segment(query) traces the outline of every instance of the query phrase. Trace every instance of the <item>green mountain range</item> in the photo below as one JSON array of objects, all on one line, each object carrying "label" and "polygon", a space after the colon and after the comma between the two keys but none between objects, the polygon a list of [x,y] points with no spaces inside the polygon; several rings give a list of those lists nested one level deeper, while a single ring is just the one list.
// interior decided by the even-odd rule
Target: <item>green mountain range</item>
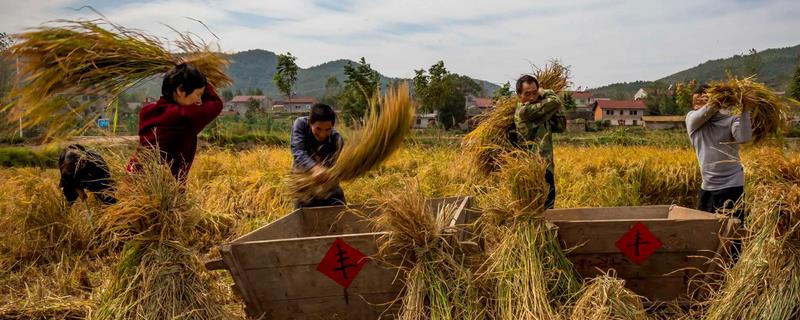
[{"label": "green mountain range", "polygon": [[792,76],[796,66],[800,61],[800,45],[791,47],[769,49],[758,52],[739,55],[723,59],[710,60],[694,67],[653,81],[640,81],[612,84],[596,88],[590,89],[595,95],[605,97],[617,99],[632,99],[633,95],[641,88],[652,85],[656,81],[660,81],[667,85],[679,82],[687,82],[691,80],[696,80],[701,83],[713,80],[720,80],[725,78],[728,71],[737,76],[749,76],[755,72],[759,81],[765,83],[775,91],[785,91]]},{"label": "green mountain range", "polygon": [[[249,88],[261,88],[266,95],[277,98],[281,95],[272,80],[276,67],[276,53],[264,50],[248,50],[231,55],[231,64],[229,68],[229,73],[234,80],[233,90],[239,89],[243,91]],[[357,62],[340,59],[307,68],[299,68],[297,76],[297,81],[293,90],[299,95],[321,97],[325,92],[325,83],[329,77],[335,76],[343,87],[346,78],[343,67],[350,62],[357,66]],[[474,79],[484,87],[485,95],[490,95],[498,86],[490,82]],[[381,83],[385,85],[394,80],[404,80],[385,76],[381,74]]]},{"label": "green mountain range", "polygon": [[[277,59],[275,53],[266,50],[257,49],[240,52],[230,55],[230,63],[228,73],[234,81],[233,85],[228,89],[232,91],[240,90],[245,93],[248,89],[260,89],[267,95],[273,98],[280,98],[283,94],[279,92],[272,79],[276,69]],[[298,96],[312,96],[318,98],[324,95],[326,82],[329,77],[335,76],[343,88],[346,77],[344,73],[344,66],[350,63],[358,65],[355,61],[340,59],[307,68],[299,68],[294,90]],[[142,95],[157,97],[160,93],[160,79],[154,79],[143,83],[132,90]],[[484,88],[484,96],[490,96],[499,86],[487,81],[473,79]],[[411,80],[387,77],[379,73],[383,87],[393,80]]]}]

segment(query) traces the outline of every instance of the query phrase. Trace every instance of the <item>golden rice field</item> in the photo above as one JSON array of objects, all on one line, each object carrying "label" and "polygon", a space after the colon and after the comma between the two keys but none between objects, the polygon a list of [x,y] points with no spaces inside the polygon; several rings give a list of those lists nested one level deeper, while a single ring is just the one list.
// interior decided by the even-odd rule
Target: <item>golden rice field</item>
[{"label": "golden rice field", "polygon": [[[0,319],[81,319],[96,313],[98,299],[109,289],[113,264],[119,257],[119,249],[106,244],[113,242],[99,224],[104,211],[95,203],[76,203],[71,209],[66,206],[58,188],[58,172],[54,169],[26,168],[0,168],[0,306]],[[215,246],[290,213],[292,206],[284,180],[290,168],[291,158],[288,148],[260,147],[243,151],[212,149],[199,151],[188,182],[190,203],[204,216],[191,238],[191,249],[202,261],[216,256]],[[556,146],[555,155],[558,193],[556,207],[583,207],[672,204],[694,207],[701,179],[693,150],[677,148],[608,146],[598,147]],[[491,194],[491,190],[469,174],[468,161],[455,147],[410,146],[402,149],[380,168],[343,186],[349,203],[358,203],[401,191],[414,181],[427,197],[437,197],[464,194],[476,195],[478,204]],[[212,298],[237,317],[244,317],[240,303],[230,290],[231,279],[221,271],[206,274],[217,286]],[[750,182],[762,179],[765,155],[782,152],[751,148],[743,151],[743,162]],[[124,176],[123,166],[129,155],[125,152],[100,149],[111,165],[114,178],[121,181]]]}]

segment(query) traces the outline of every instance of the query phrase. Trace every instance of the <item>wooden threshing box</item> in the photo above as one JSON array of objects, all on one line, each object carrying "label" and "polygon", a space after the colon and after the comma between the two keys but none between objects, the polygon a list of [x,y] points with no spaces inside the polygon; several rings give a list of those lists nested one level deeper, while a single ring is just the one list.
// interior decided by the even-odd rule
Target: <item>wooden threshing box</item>
[{"label": "wooden threshing box", "polygon": [[[350,274],[350,284],[347,288],[317,269],[321,261],[332,252],[341,248],[336,245],[338,239],[367,257],[376,253],[378,246],[377,239],[384,233],[374,232],[370,224],[342,207],[323,207],[298,210],[278,220],[220,247],[223,263],[209,263],[210,269],[228,269],[235,282],[235,289],[245,301],[247,314],[252,317],[264,316],[268,319],[365,319],[391,318],[397,308],[387,311],[390,303],[397,298],[402,287],[401,277],[396,269],[389,268],[375,261],[365,260],[353,261],[354,251],[346,251],[341,265],[348,266],[346,270],[353,271],[349,266],[363,262],[363,268],[354,276]],[[470,197],[438,198],[427,202],[433,215],[442,204],[454,204],[459,207],[458,214],[451,224],[463,224],[466,217],[460,213],[470,204]],[[371,214],[366,207],[355,205],[349,207]]]},{"label": "wooden threshing box", "polygon": [[612,269],[616,270],[617,277],[625,280],[628,288],[653,302],[673,301],[686,302],[693,280],[703,280],[702,274],[713,272],[716,265],[709,260],[722,256],[729,242],[725,240],[733,235],[738,220],[678,206],[643,206],[635,207],[555,209],[546,211],[546,218],[558,227],[558,236],[563,248],[572,249],[567,255],[581,276],[590,278]]}]

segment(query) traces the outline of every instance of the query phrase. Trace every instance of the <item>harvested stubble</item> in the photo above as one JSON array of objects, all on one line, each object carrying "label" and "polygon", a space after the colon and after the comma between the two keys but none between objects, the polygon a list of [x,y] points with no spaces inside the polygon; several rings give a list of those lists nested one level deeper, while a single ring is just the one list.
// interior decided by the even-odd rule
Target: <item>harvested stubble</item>
[{"label": "harvested stubble", "polygon": [[337,184],[357,178],[376,168],[401,147],[406,135],[410,132],[414,116],[415,106],[410,96],[409,87],[406,82],[397,87],[391,88],[378,104],[377,98],[371,102],[369,116],[363,129],[353,137],[340,153],[336,162],[331,168],[325,169],[324,180],[312,176],[310,172],[295,172],[289,178],[288,185],[294,197],[300,201],[304,201],[317,197],[323,197]]},{"label": "harvested stubble", "polygon": [[570,319],[605,320],[646,320],[647,316],[641,298],[629,290],[624,285],[626,281],[616,278],[613,274],[599,276],[589,281],[587,285],[581,290],[580,297],[572,308]]},{"label": "harvested stubble", "polygon": [[218,289],[202,271],[202,266],[195,255],[188,247],[196,236],[196,226],[203,220],[203,216],[182,185],[172,177],[168,167],[161,164],[155,152],[141,152],[139,158],[143,168],[142,172],[131,174],[118,188],[118,203],[106,209],[100,222],[102,228],[114,242],[125,242],[110,284],[102,294],[97,312],[90,318],[101,319],[224,319],[229,317],[218,302],[217,297]]},{"label": "harvested stubble", "polygon": [[13,272],[0,269],[0,319],[85,319],[94,305],[92,289],[103,281],[102,271],[107,271],[103,260],[85,256],[72,256],[65,253],[59,261],[46,264],[21,262]]},{"label": "harvested stubble", "polygon": [[495,283],[494,298],[497,319],[558,319],[558,308],[572,300],[582,284],[558,242],[556,228],[544,220],[544,203],[548,189],[544,178],[546,163],[540,158],[518,150],[504,156],[497,178],[501,185],[493,204],[487,204],[480,223],[489,246],[490,253],[485,268],[486,274]]},{"label": "harvested stubble", "polygon": [[18,301],[0,307],[0,318],[8,320],[84,320],[90,312],[92,305],[91,301],[85,300],[72,300],[65,298],[55,298],[39,303],[30,303],[27,301]]},{"label": "harvested stubble", "polygon": [[69,208],[58,186],[58,179],[52,175],[47,175],[44,170],[34,169],[12,169],[16,174],[3,182],[1,194],[7,194],[6,201],[0,209],[4,209],[0,219],[0,234],[4,238],[0,243],[0,268],[7,267],[29,261],[44,263],[59,261],[64,254],[70,255],[87,251],[95,237],[92,223],[92,213],[100,210],[97,202],[84,203]]},{"label": "harvested stubble", "polygon": [[380,246],[377,257],[385,262],[400,258],[401,264],[394,266],[404,271],[405,275],[399,319],[480,319],[481,308],[473,306],[480,301],[463,299],[463,294],[469,292],[469,273],[464,271],[462,255],[458,253],[457,230],[450,225],[457,212],[457,207],[452,204],[430,209],[425,203],[425,196],[419,192],[416,184],[409,184],[403,194],[392,196],[380,201],[378,205],[382,213],[373,219],[376,229],[388,232],[379,239]]},{"label": "harvested stubble", "polygon": [[[10,112],[6,121],[15,122],[22,118],[24,128],[46,124],[50,136],[67,132],[81,117],[88,104],[79,102],[75,98],[87,94],[108,96],[112,97],[144,80],[168,71],[181,61],[193,64],[204,73],[212,84],[219,86],[230,84],[231,80],[225,73],[227,59],[223,54],[211,50],[210,46],[185,34],[179,33],[180,40],[173,42],[182,52],[173,54],[166,49],[167,44],[153,36],[104,21],[76,21],[60,20],[57,26],[43,26],[14,36],[18,42],[9,48],[10,55],[19,58],[21,67],[16,84],[8,95],[12,102],[1,109]],[[92,121],[87,121],[79,131],[90,125]]]},{"label": "harvested stubble", "polygon": [[[515,96],[501,99],[495,102],[495,109],[481,118],[479,126],[465,136],[462,142],[463,150],[470,158],[472,162],[472,169],[483,175],[487,175],[500,169],[498,163],[504,153],[515,148],[515,143],[512,138],[514,125],[514,116],[519,99]],[[535,68],[534,75],[539,82],[541,88],[561,92],[569,86],[570,71],[568,66],[564,66],[557,60],[553,60],[543,68]]]},{"label": "harvested stubble", "polygon": [[786,124],[789,116],[788,107],[774,92],[761,83],[756,82],[753,77],[741,79],[732,76],[726,81],[712,82],[706,92],[711,103],[726,109],[731,109],[735,112],[741,112],[744,108],[750,111],[753,133],[753,143],[759,143],[769,138],[780,138],[786,130]]}]

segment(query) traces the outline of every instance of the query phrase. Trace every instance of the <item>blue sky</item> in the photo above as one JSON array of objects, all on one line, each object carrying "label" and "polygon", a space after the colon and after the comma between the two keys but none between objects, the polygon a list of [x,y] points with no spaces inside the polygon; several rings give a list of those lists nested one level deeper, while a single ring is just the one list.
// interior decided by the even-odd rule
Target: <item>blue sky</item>
[{"label": "blue sky", "polygon": [[558,58],[572,67],[575,86],[597,86],[621,81],[652,80],[696,65],[707,60],[731,56],[753,48],[760,49],[800,45],[800,0],[744,1],[699,0],[695,1],[623,1],[619,0],[577,1],[453,1],[299,0],[289,1],[267,0],[169,0],[126,1],[116,0],[85,1],[65,0],[40,0],[20,1],[0,0],[0,31],[15,33],[57,18],[95,18],[89,10],[73,10],[86,5],[93,6],[116,23],[172,38],[167,24],[177,29],[195,32],[207,40],[215,40],[203,26],[185,17],[203,20],[219,38],[219,44],[224,51],[232,52],[258,48],[278,52],[292,51],[303,68],[342,58],[356,60],[363,56],[377,69],[388,76],[411,77],[414,69],[426,68],[439,60],[444,60],[449,70],[498,83],[509,81],[530,70],[530,62],[541,64],[552,58]]}]

